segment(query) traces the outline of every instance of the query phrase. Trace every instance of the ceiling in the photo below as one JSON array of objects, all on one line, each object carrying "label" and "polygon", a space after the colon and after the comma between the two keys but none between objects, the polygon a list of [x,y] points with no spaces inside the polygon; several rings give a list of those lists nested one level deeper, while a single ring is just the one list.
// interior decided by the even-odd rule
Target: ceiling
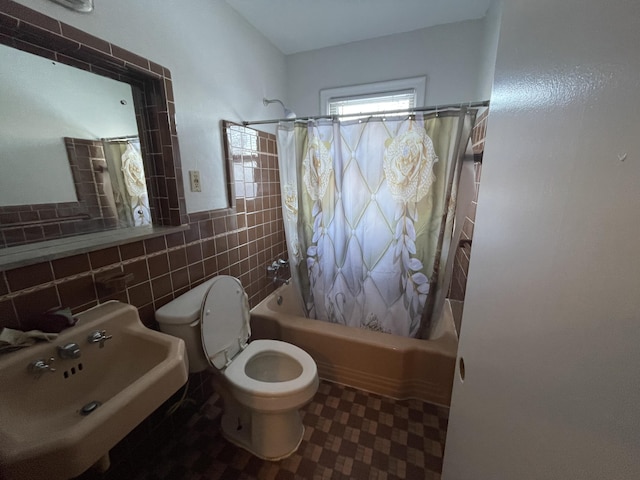
[{"label": "ceiling", "polygon": [[485,16],[492,0],[225,0],[232,7],[285,54],[290,54],[410,31],[437,25],[481,18]]}]

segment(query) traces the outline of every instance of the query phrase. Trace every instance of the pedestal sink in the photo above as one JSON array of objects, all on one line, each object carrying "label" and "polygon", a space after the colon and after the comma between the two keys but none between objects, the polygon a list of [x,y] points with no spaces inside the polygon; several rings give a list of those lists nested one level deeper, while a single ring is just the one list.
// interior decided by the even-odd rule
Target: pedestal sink
[{"label": "pedestal sink", "polygon": [[[10,480],[67,479],[78,475],[104,458],[108,451],[184,384],[188,375],[188,365],[183,340],[146,328],[140,321],[136,308],[113,300],[77,315],[79,323],[64,331],[53,343],[42,343],[0,356],[0,478]],[[67,347],[63,353],[58,350],[59,346]],[[77,344],[79,352],[71,344]]]}]

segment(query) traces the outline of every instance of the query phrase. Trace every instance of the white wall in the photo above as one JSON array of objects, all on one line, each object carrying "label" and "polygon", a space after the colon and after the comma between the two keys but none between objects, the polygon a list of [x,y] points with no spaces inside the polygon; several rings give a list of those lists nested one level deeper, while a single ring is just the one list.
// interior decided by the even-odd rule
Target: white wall
[{"label": "white wall", "polygon": [[482,49],[482,61],[480,66],[478,90],[480,99],[490,99],[493,85],[498,42],[499,38],[502,6],[502,0],[492,0],[490,7],[484,19],[484,27]]},{"label": "white wall", "polygon": [[300,116],[319,115],[319,91],[322,89],[427,75],[425,104],[430,105],[485,100],[479,88],[479,78],[482,69],[485,21],[481,19],[437,26],[409,32],[286,56],[287,78],[287,105]]},{"label": "white wall", "polygon": [[0,96],[2,103],[0,118],[0,202],[1,206],[78,201],[67,153],[63,138],[68,137],[97,140],[106,137],[138,135],[131,87],[127,84],[103,77],[6,46],[0,44]]},{"label": "white wall", "polygon": [[236,121],[268,117],[261,100],[264,96],[284,98],[285,87],[285,66],[283,54],[270,43],[222,0],[191,0],[183,2],[148,0],[113,0],[97,2],[92,14],[79,14],[44,0],[17,0],[25,5],[167,67],[171,69],[176,107],[176,118],[184,176],[188,182],[187,170],[200,169],[203,188],[203,193],[191,193],[185,184],[187,207],[189,213],[223,207],[226,201],[220,119]]},{"label": "white wall", "polygon": [[459,350],[467,368],[464,384],[456,375],[444,463],[443,480],[494,479],[640,479],[640,257],[636,251],[640,234],[640,59],[638,55],[640,3],[624,0],[565,0],[513,0],[504,4],[474,239]]}]

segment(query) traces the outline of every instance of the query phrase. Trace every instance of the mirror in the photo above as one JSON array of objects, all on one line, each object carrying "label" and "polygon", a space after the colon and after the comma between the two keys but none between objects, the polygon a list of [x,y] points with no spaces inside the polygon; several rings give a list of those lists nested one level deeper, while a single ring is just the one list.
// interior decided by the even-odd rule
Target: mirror
[{"label": "mirror", "polygon": [[[49,198],[28,197],[32,201],[48,202],[0,206],[0,271],[121,244],[184,230],[188,222],[175,120],[175,106],[170,71],[157,63],[58,21],[12,0],[3,0],[0,4],[0,44],[10,49],[36,55],[59,66],[64,65],[91,75],[118,81],[122,89],[116,97],[120,106],[112,105],[117,110],[123,110],[118,100],[133,98],[137,134],[127,129],[124,138],[121,132],[74,131],[56,134],[58,150],[63,143],[66,160],[57,160],[64,168],[45,166],[50,154],[34,167],[37,171],[29,172],[29,177],[35,176],[46,181],[61,171],[67,171],[66,186],[54,189],[55,194],[64,193],[69,201],[55,202]],[[132,166],[138,179],[143,175],[148,191],[150,226],[112,229],[88,234],[97,222],[108,223],[101,209],[113,201],[102,198],[91,206],[85,200],[89,196],[100,197],[105,195],[94,185],[83,184],[83,180],[102,176],[103,184],[113,180],[106,170],[122,171],[122,165],[109,165],[108,152],[100,159],[96,152],[99,146],[105,152],[103,140],[120,143],[120,152],[111,155],[121,160],[130,142],[134,149],[137,145],[133,136],[139,137],[142,169],[139,162]],[[38,91],[28,94],[34,98],[20,100],[21,107],[49,111],[49,104],[56,101],[48,95]],[[66,112],[59,112],[52,121],[42,122],[37,114],[34,123],[54,124],[67,122]],[[23,191],[44,189],[42,182],[36,187],[19,187]],[[26,135],[29,129],[14,129],[14,135]],[[94,107],[93,116],[104,116],[104,111]],[[0,154],[0,165],[6,161],[6,154]],[[31,101],[38,98],[44,101],[44,105]],[[92,168],[79,168],[89,162]],[[2,108],[6,100],[2,94]],[[1,74],[0,84],[5,82]]]},{"label": "mirror", "polygon": [[77,234],[151,224],[151,218],[132,89],[130,84],[101,76],[23,51],[0,45],[0,96],[3,100],[3,113],[0,117],[0,227],[3,231],[5,247]]}]

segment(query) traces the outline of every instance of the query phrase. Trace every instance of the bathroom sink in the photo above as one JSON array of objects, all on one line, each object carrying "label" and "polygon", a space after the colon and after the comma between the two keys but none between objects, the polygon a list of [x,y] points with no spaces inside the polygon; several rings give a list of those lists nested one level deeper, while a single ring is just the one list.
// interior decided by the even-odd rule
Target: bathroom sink
[{"label": "bathroom sink", "polygon": [[[183,340],[146,328],[141,322],[135,307],[112,300],[78,315],[78,323],[60,334],[52,343],[40,343],[0,357],[0,478],[9,480],[18,479],[67,479],[78,475],[106,456],[107,452],[187,381],[188,365]],[[78,358],[60,358],[57,346],[76,343],[81,351]],[[30,364],[41,359],[56,370],[33,373]],[[87,337],[96,332],[106,331],[111,338],[91,343]]]}]

